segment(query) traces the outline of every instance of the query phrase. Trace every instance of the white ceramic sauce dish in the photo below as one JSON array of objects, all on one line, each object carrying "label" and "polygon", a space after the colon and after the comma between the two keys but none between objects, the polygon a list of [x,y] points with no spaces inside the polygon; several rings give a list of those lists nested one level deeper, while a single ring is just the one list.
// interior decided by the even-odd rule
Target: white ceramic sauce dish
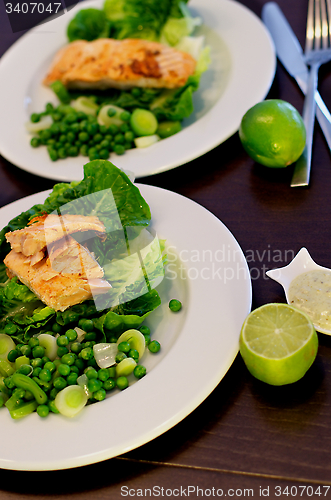
[{"label": "white ceramic sauce dish", "polygon": [[[287,302],[293,305],[290,300],[289,293],[290,286],[294,279],[300,275],[307,272],[320,270],[321,271],[325,271],[331,273],[331,269],[318,265],[311,257],[307,249],[303,247],[289,264],[281,268],[277,268],[266,272],[267,276],[279,283],[283,287]],[[323,327],[319,324],[315,322],[313,318],[312,318],[315,328],[320,332],[326,334],[331,335],[331,325],[329,328]]]}]

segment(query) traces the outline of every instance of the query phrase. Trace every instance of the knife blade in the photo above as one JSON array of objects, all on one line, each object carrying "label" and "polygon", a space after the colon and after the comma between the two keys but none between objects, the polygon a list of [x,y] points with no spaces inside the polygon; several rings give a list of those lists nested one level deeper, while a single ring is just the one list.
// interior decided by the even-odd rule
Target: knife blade
[{"label": "knife blade", "polygon": [[[261,16],[264,23],[270,33],[275,45],[277,56],[289,74],[295,79],[303,93],[306,93],[308,78],[308,69],[305,61],[303,52],[299,42],[286,18],[278,5],[274,2],[268,2],[263,7]],[[317,106],[316,109],[316,115],[325,138],[330,149],[331,149],[331,115],[320,95],[317,91],[315,97]]]}]

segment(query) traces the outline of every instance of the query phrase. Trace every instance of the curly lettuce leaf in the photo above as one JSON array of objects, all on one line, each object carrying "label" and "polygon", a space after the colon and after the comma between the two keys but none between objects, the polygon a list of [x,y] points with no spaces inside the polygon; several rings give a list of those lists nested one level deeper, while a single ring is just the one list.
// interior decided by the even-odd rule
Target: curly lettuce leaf
[{"label": "curly lettuce leaf", "polygon": [[69,23],[67,29],[67,34],[69,42],[77,40],[84,40],[91,41],[100,38],[107,38],[110,33],[110,23],[106,16],[105,11],[95,8],[81,9]]},{"label": "curly lettuce leaf", "polygon": [[104,7],[105,14],[111,23],[111,36],[116,39],[133,38],[140,38],[150,40],[158,41],[160,36],[161,31],[169,16],[180,17],[182,14],[179,5],[179,0],[105,0]]},{"label": "curly lettuce leaf", "polygon": [[161,300],[157,291],[153,290],[129,302],[114,307],[94,321],[94,326],[102,333],[104,341],[109,341],[112,336],[118,336],[127,329],[134,328],[138,328],[151,312],[157,308],[161,304]]}]

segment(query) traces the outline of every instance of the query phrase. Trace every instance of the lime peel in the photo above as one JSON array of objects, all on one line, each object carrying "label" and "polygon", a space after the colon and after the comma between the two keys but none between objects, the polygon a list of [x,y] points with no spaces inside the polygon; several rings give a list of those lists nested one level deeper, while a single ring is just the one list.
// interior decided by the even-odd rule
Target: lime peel
[{"label": "lime peel", "polygon": [[297,161],[304,149],[306,140],[306,132],[304,123],[301,116],[294,106],[287,102],[279,99],[270,99],[258,103],[253,106],[246,112],[241,121],[239,129],[239,136],[242,144],[247,153],[257,162],[266,166],[276,168],[283,168]]},{"label": "lime peel", "polygon": [[[254,310],[247,317],[242,327],[239,342],[241,355],[248,369],[253,376],[266,383],[277,386],[294,383],[303,377],[312,364],[316,357],[318,348],[318,338],[313,323],[305,313],[288,304],[276,303],[271,303]],[[265,334],[268,329],[270,334]],[[261,337],[261,330],[264,334]]]}]

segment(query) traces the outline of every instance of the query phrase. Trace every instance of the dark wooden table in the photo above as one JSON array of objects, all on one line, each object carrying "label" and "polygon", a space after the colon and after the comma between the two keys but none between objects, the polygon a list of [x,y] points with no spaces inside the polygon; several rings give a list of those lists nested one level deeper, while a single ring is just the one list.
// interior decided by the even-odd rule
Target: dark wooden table
[{"label": "dark wooden table", "polygon": [[[249,375],[239,355],[226,375],[209,397],[191,414],[175,427],[157,439],[125,455],[101,463],[65,471],[43,472],[23,472],[0,470],[0,499],[65,498],[100,500],[145,496],[191,497],[222,496],[285,498],[331,498],[331,430],[331,338],[319,334],[320,347],[316,361],[303,379],[292,386],[273,388],[260,383]],[[331,157],[318,125],[315,131],[311,184],[308,189],[290,189],[292,168],[276,171],[258,166],[243,151],[237,134],[204,156],[171,171],[139,180],[144,183],[173,190],[201,204],[222,220],[236,237],[246,256],[255,256],[248,262],[252,272],[253,308],[269,302],[284,302],[284,296],[279,285],[266,277],[264,270],[287,264],[287,256],[305,246],[319,264],[331,267],[331,207],[329,190],[331,186]],[[0,206],[27,195],[52,187],[54,182],[25,173],[0,156]],[[301,113],[304,99],[295,83],[279,63],[268,97],[289,100]],[[304,45],[307,0],[278,0],[279,4],[300,40]],[[4,11],[4,3],[0,3],[0,55],[23,33],[13,34]],[[320,72],[320,90],[327,104],[331,108],[331,81],[330,66],[325,65]],[[240,0],[259,17],[265,0]],[[13,434],[13,445],[19,446]]]}]

